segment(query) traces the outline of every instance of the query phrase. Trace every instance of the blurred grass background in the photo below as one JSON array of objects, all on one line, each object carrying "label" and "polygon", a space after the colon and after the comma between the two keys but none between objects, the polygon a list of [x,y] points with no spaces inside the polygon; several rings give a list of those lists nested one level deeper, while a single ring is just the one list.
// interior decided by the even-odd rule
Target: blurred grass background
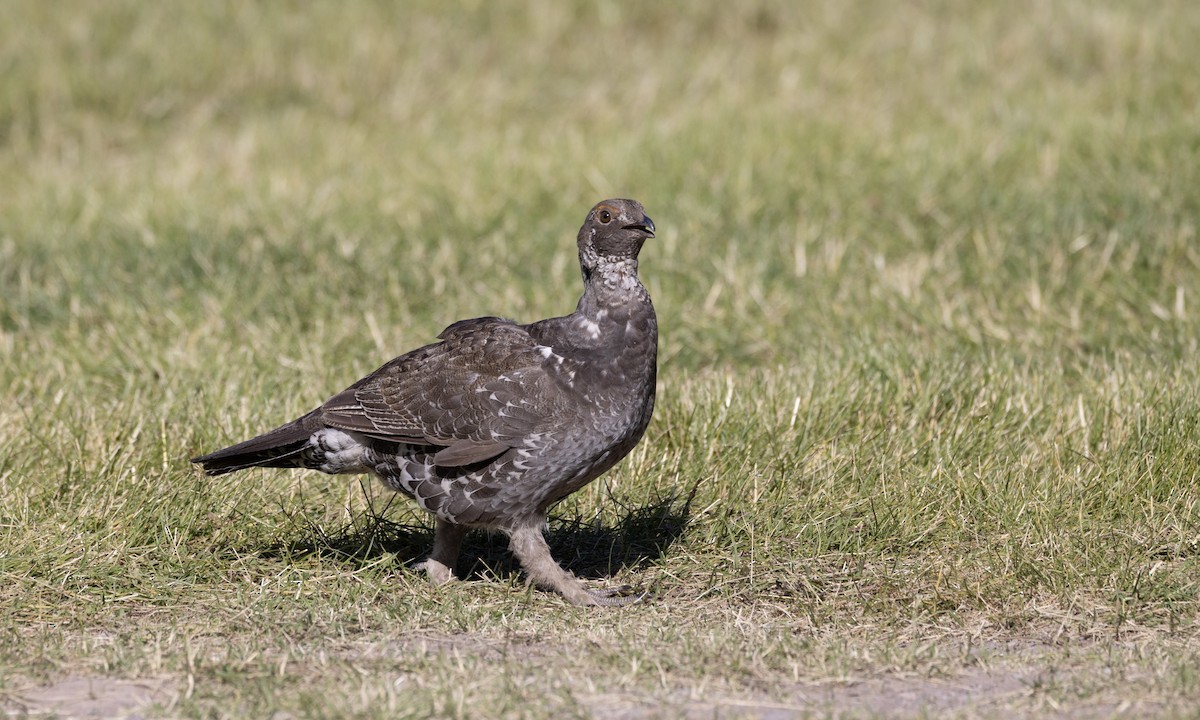
[{"label": "blurred grass background", "polygon": [[[661,316],[661,406],[647,441],[614,475],[564,504],[561,515],[617,521],[612,496],[633,504],[699,483],[689,528],[646,574],[666,587],[665,610],[745,612],[789,633],[833,632],[857,639],[917,623],[1024,630],[1052,620],[1080,638],[1131,625],[1194,637],[1200,522],[1197,475],[1200,125],[1200,8],[1189,2],[930,2],[562,3],[9,3],[0,8],[0,505],[0,569],[5,662],[25,675],[102,662],[47,627],[137,635],[111,618],[196,602],[283,571],[252,551],[352,517],[362,502],[356,482],[275,472],[215,481],[198,478],[185,458],[277,425],[460,318],[493,313],[528,320],[570,312],[580,287],[572,237],[590,205],[607,196],[641,199],[661,231],[642,253],[642,272]],[[428,590],[404,581],[402,608],[382,612],[401,627],[466,627],[486,637],[489,607],[530,614],[553,600],[516,598],[468,584],[450,620],[431,610]],[[705,673],[740,673],[713,661],[763,640],[743,628],[711,646],[677,628],[694,652],[662,693]],[[324,561],[292,559],[331,614],[313,633],[336,629],[344,598],[324,598]],[[781,641],[762,681],[812,670],[804,646]],[[616,653],[646,642],[644,626],[598,641]],[[1173,674],[1184,661],[1160,664],[1172,693],[1196,690]],[[378,592],[397,583],[394,568],[369,579]],[[142,667],[122,654],[104,668]],[[30,637],[50,649],[30,662]]]}]

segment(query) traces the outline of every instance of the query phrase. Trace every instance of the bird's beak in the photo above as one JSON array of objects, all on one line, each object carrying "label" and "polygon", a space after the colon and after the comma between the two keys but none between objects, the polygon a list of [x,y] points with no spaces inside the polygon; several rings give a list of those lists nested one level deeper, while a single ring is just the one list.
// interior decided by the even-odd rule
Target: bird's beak
[{"label": "bird's beak", "polygon": [[644,215],[640,222],[624,226],[627,229],[637,229],[647,234],[647,236],[651,238],[655,237],[655,226],[650,216]]}]

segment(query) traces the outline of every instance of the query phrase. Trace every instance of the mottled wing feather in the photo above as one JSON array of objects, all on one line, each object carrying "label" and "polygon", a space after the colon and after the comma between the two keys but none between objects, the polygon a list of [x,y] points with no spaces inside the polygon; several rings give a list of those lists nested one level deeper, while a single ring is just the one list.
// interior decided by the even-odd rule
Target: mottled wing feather
[{"label": "mottled wing feather", "polygon": [[386,441],[442,446],[433,459],[439,466],[456,467],[487,461],[520,444],[529,435],[537,430],[562,402],[560,386],[552,377],[553,370],[526,329],[511,321],[494,318],[480,318],[454,323],[441,334],[442,342],[422,347],[394,360],[325,403],[319,411],[324,424]]},{"label": "mottled wing feather", "polygon": [[457,441],[437,452],[433,457],[434,464],[443,467],[461,467],[487,461],[499,456],[509,449],[508,445],[504,443],[481,443],[475,440],[466,439]]}]

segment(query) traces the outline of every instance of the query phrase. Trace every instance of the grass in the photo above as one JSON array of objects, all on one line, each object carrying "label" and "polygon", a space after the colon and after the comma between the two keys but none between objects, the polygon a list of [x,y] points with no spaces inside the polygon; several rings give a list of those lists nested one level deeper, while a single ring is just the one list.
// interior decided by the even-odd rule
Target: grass
[{"label": "grass", "polygon": [[[10,3],[0,10],[0,644],[0,704],[17,714],[66,707],[31,692],[73,676],[154,683],[153,715],[192,717],[763,716],[776,711],[844,715],[1187,714],[1200,696],[1200,492],[1200,332],[1198,8],[1174,2],[752,3],[698,7],[683,3],[369,4]],[[659,409],[646,439],[618,469],[558,506],[548,532],[557,557],[585,576],[652,587],[654,602],[618,612],[585,611],[526,588],[500,542],[473,535],[459,571],[468,581],[435,591],[406,568],[431,542],[428,520],[377,487],[315,474],[260,471],[203,479],[186,458],[288,420],[458,318],[497,313],[526,320],[569,312],[580,288],[571,239],[588,206],[609,195],[642,199],[661,231],[641,257],[662,325]]]}]

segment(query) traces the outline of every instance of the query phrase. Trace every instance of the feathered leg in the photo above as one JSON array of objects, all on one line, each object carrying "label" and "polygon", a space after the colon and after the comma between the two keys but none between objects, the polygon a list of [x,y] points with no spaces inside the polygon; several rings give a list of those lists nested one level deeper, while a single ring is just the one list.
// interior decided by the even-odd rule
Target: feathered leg
[{"label": "feathered leg", "polygon": [[572,574],[561,567],[552,557],[539,524],[508,531],[511,549],[518,559],[530,580],[540,587],[557,592],[572,604],[588,606],[621,606],[637,602],[645,598],[644,592],[625,597],[620,594],[623,590],[589,590]]},{"label": "feathered leg", "polygon": [[454,579],[454,567],[460,554],[462,543],[469,528],[454,524],[439,518],[436,524],[433,549],[429,557],[424,561],[416,565],[414,569],[424,569],[433,585],[442,585]]}]

